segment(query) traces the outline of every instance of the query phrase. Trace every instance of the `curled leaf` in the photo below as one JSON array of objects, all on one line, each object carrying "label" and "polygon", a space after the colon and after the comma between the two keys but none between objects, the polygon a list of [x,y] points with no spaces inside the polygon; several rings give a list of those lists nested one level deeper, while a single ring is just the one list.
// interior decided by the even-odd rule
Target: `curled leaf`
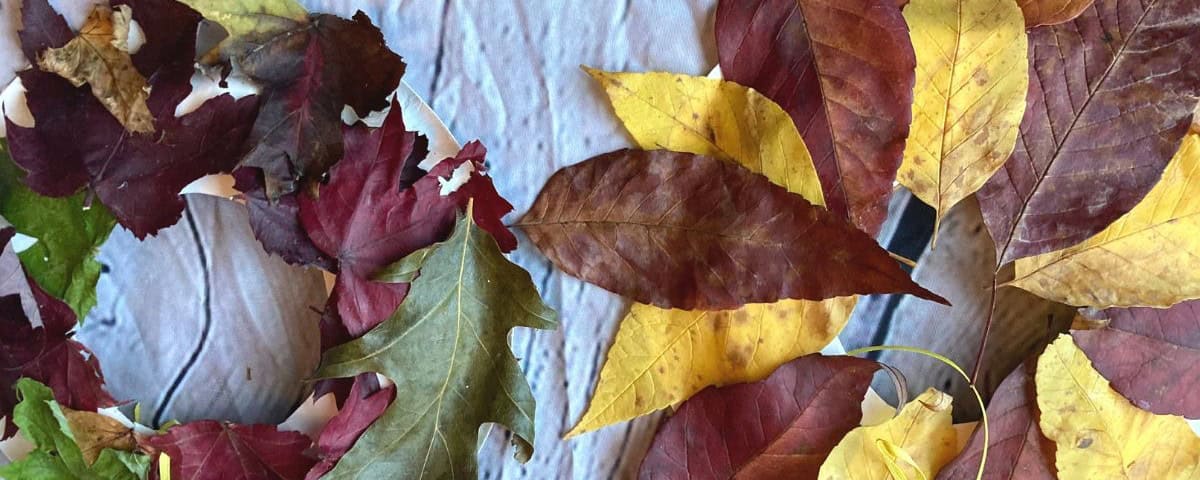
[{"label": "curled leaf", "polygon": [[880,472],[890,472],[893,478],[931,478],[956,455],[956,432],[951,423],[951,396],[930,388],[903,407],[896,416],[878,425],[858,427],[846,435],[833,449],[821,467],[818,477],[823,480],[868,480],[878,478]]}]

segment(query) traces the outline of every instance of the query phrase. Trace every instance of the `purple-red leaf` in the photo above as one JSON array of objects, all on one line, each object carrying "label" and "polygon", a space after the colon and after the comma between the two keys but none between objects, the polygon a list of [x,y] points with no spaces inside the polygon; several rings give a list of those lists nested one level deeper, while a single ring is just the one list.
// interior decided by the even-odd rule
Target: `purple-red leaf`
[{"label": "purple-red leaf", "polygon": [[1110,321],[1105,328],[1072,332],[1075,342],[1088,356],[1096,370],[1111,382],[1112,387],[1142,409],[1158,414],[1178,415],[1193,419],[1200,418],[1200,367],[1200,301],[1193,300],[1181,303],[1167,309],[1137,308],[1103,310]]},{"label": "purple-red leaf", "polygon": [[[67,196],[89,186],[122,224],[141,238],[178,221],[185,203],[178,194],[185,185],[205,175],[233,169],[243,141],[255,114],[256,102],[254,96],[236,100],[226,94],[206,101],[199,109],[182,117],[175,117],[176,105],[189,94],[196,27],[201,19],[197,13],[177,2],[166,0],[129,0],[136,21],[145,27],[146,44],[134,57],[134,63],[149,80],[151,91],[148,103],[157,130],[150,134],[131,134],[107,111],[86,86],[77,88],[61,77],[34,69],[19,73],[36,126],[27,129],[8,121],[8,133],[13,161],[29,173],[24,181],[32,190],[47,196]],[[58,38],[66,24],[61,17],[33,0],[24,12],[25,29],[19,33],[27,49],[67,42],[70,38]]]},{"label": "purple-red leaf", "polygon": [[381,389],[374,373],[367,373],[357,376],[348,395],[348,400],[336,416],[331,419],[322,430],[316,442],[321,459],[306,476],[306,480],[316,480],[333,469],[337,462],[354,444],[362,434],[387,408],[397,395],[395,385]]},{"label": "purple-red leaf", "polygon": [[1030,82],[1026,110],[1013,156],[977,194],[985,222],[996,244],[999,263],[1070,247],[1097,233],[1135,206],[1157,181],[1188,129],[1200,89],[1200,56],[1192,52],[1200,43],[1200,13],[1193,0],[1099,0],[1070,23],[1035,28],[1029,32]]},{"label": "purple-red leaf", "polygon": [[269,425],[241,425],[207,420],[172,426],[165,434],[148,438],[145,443],[171,457],[171,478],[199,480],[301,480],[317,460],[306,453],[313,441],[300,432],[280,431]]},{"label": "purple-red leaf", "polygon": [[263,175],[260,169],[252,167],[244,167],[233,171],[235,181],[234,188],[241,192],[247,207],[250,227],[266,252],[280,256],[284,261],[296,265],[314,265],[336,274],[336,262],[318,249],[309,238],[299,219],[300,206],[297,193],[281,195],[276,201],[272,202],[267,197]]},{"label": "purple-red leaf", "polygon": [[811,154],[822,184],[828,209],[874,236],[887,215],[887,206],[909,131],[915,74],[915,57],[904,18],[893,0],[721,0],[716,13],[716,36],[721,69],[725,78],[755,89],[780,105],[791,116]]},{"label": "purple-red leaf", "polygon": [[708,388],[685,402],[677,412],[661,426],[641,467],[639,477],[643,479],[724,479],[733,478],[778,479],[815,478],[825,458],[846,433],[859,425],[861,418],[861,404],[874,372],[881,367],[872,361],[850,357],[828,357],[810,354],[783,365],[763,381],[720,388]]}]

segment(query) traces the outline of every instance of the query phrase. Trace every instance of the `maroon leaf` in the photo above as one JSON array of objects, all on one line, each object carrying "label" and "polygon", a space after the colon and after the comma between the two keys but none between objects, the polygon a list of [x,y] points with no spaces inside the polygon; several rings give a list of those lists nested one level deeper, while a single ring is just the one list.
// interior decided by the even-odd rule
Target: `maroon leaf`
[{"label": "maroon leaf", "polygon": [[300,205],[295,193],[282,195],[273,203],[267,198],[264,180],[261,170],[253,167],[242,167],[233,172],[235,183],[234,188],[241,192],[246,204],[251,228],[266,252],[278,255],[286,262],[297,265],[314,265],[336,274],[336,262],[318,249],[309,238],[299,219]]},{"label": "maroon leaf", "polygon": [[716,13],[716,36],[721,69],[726,79],[752,87],[780,105],[792,117],[812,155],[830,211],[875,236],[887,214],[887,206],[909,131],[916,61],[904,18],[893,0],[721,0]]},{"label": "maroon leaf", "polygon": [[1069,247],[1097,233],[1138,203],[1156,182],[1187,131],[1200,89],[1200,57],[1191,52],[1200,42],[1200,13],[1192,0],[1099,0],[1070,23],[1035,28],[1029,32],[1031,75],[1026,112],[1012,159],[977,193],[985,221],[996,244],[999,263]]},{"label": "maroon leaf", "polygon": [[174,426],[163,435],[150,437],[145,441],[152,447],[171,456],[171,477],[195,480],[279,480],[303,479],[307,471],[316,463],[316,459],[306,453],[313,442],[302,433],[280,431],[269,425],[242,425],[205,420]]},{"label": "maroon leaf", "polygon": [[[1038,425],[1038,415],[1032,371],[1035,364],[1031,361],[1028,368],[1024,365],[1019,366],[997,387],[987,408],[990,431],[989,451],[983,478],[988,480],[1033,479],[1057,479],[1054,462],[1055,444],[1043,436]],[[977,478],[983,446],[983,428],[977,428],[962,453],[942,469],[937,480],[965,480]]]},{"label": "maroon leaf", "polygon": [[306,476],[306,480],[316,480],[333,469],[339,459],[351,448],[361,435],[387,408],[396,396],[396,386],[390,386],[385,389],[381,389],[374,373],[368,373],[357,376],[348,395],[349,399],[345,405],[324,427],[316,442],[320,453],[321,460]]},{"label": "maroon leaf", "polygon": [[[177,60],[194,58],[194,30],[202,17],[182,4],[166,0],[130,0],[134,19],[146,27],[147,45],[134,56],[135,65],[149,80],[151,90],[148,105],[155,118],[156,131],[151,134],[130,134],[95,98],[87,87],[76,88],[63,78],[35,69],[19,73],[36,126],[27,129],[8,122],[8,133],[13,161],[28,172],[26,184],[41,195],[66,196],[88,186],[113,213],[120,223],[142,238],[178,221],[185,205],[178,193],[185,185],[207,174],[232,170],[240,152],[240,146],[255,113],[256,101],[254,96],[236,100],[226,94],[207,101],[197,110],[178,119],[174,114],[177,104],[190,93],[191,62]],[[21,31],[22,41],[41,46],[62,18],[25,20],[46,27],[36,32],[28,29]],[[25,10],[44,14],[45,10],[35,8]]]},{"label": "maroon leaf", "polygon": [[1178,415],[1193,419],[1200,418],[1200,395],[1195,394],[1200,386],[1200,319],[1200,301],[1193,300],[1181,303],[1167,309],[1142,308],[1114,309],[1103,310],[1109,321],[1106,328],[1073,332],[1076,343],[1087,355],[1101,375],[1110,381],[1113,387],[1140,408],[1158,414]]},{"label": "maroon leaf", "polygon": [[386,47],[382,34],[361,10],[350,20],[331,15],[314,15],[299,29],[282,32],[251,51],[238,62],[245,74],[263,86],[262,108],[249,137],[249,152],[243,161],[243,165],[261,168],[265,175],[268,196],[273,199],[295,190],[303,179],[319,179],[342,155],[343,146],[341,113],[344,105],[349,105],[361,116],[388,106],[387,95],[397,88],[405,67],[401,58]]},{"label": "maroon leaf", "polygon": [[815,478],[827,455],[846,433],[859,425],[861,418],[861,404],[874,372],[881,367],[876,362],[852,357],[826,357],[815,354],[797,359],[780,367],[764,381],[718,388],[710,387],[685,402],[677,412],[661,426],[641,467],[639,477],[643,479],[724,479],[733,478],[778,479]]},{"label": "maroon leaf", "polygon": [[541,250],[560,270],[640,302],[667,308],[715,310],[736,308],[746,303],[766,303],[788,298],[814,300],[854,294],[902,292],[945,303],[944,299],[914,283],[873,239],[835,215],[734,163],[710,157],[677,152],[620,150],[562,169],[552,176],[532,207],[519,223]]},{"label": "maroon leaf", "polygon": [[19,31],[22,51],[31,62],[35,62],[41,52],[50,48],[58,48],[64,46],[74,35],[64,18],[55,11],[49,4],[47,0],[24,0],[21,12],[21,19],[22,29]]}]

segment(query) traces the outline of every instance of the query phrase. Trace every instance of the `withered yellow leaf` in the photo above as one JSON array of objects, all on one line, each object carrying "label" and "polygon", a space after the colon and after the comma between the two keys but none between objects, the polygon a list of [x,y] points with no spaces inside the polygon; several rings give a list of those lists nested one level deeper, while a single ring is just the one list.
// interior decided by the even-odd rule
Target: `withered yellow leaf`
[{"label": "withered yellow leaf", "polygon": [[758,92],[735,83],[714,79],[666,73],[615,73],[585,68],[588,73],[602,85],[619,117],[641,149],[661,149],[713,156],[735,161],[815,203],[824,204],[821,186],[808,150],[790,116],[776,104]]},{"label": "withered yellow leaf", "polygon": [[779,366],[798,357],[818,351],[834,339],[845,325],[856,302],[856,297],[839,297],[821,302],[803,301],[784,301],[771,304],[751,304],[734,311],[696,311],[670,310],[635,303],[621,324],[613,345],[610,349],[590,404],[580,422],[568,433],[569,437],[676,405],[709,386],[757,381],[767,377]]},{"label": "withered yellow leaf", "polygon": [[1160,180],[1139,204],[1104,230],[1080,244],[1066,249],[1015,261],[1015,279],[1008,283],[1045,298],[1067,304],[1103,308],[1114,306],[1143,306],[1166,307],[1184,300],[1200,298],[1200,132],[1194,125],[1193,131],[1185,137],[1179,150],[1166,168]]},{"label": "withered yellow leaf", "polygon": [[1153,414],[1137,408],[1109,386],[1109,382],[1100,375],[1069,335],[1060,335],[1039,358],[1035,380],[1042,433],[1056,443],[1056,465],[1060,479],[1185,479],[1200,476],[1200,440],[1182,417]]},{"label": "withered yellow leaf", "polygon": [[73,437],[88,465],[92,465],[104,449],[111,449],[125,451],[134,451],[137,447],[132,429],[109,417],[95,412],[73,410],[65,407],[60,407]]},{"label": "withered yellow leaf", "polygon": [[934,478],[939,470],[957,455],[957,434],[952,424],[952,396],[931,388],[903,407],[897,416],[877,425],[858,427],[846,435],[830,453],[821,468],[818,477],[823,480],[867,480],[896,478],[896,474],[889,477],[889,472],[900,473],[909,479]]},{"label": "withered yellow leaf", "polygon": [[935,208],[938,220],[957,203],[981,188],[1009,157],[1013,151],[1024,111],[1029,79],[1025,27],[1022,11],[1013,0],[912,0],[902,11],[908,23],[917,61],[912,124],[903,159],[897,175],[898,180],[924,202]]},{"label": "withered yellow leaf", "polygon": [[42,70],[56,74],[66,79],[77,87],[88,84],[93,94],[118,121],[129,131],[135,133],[149,133],[154,131],[153,118],[147,105],[149,88],[146,80],[133,64],[127,48],[131,11],[128,5],[120,5],[115,11],[106,6],[97,6],[90,14],[78,35],[63,47],[48,49],[39,56],[37,63]]}]

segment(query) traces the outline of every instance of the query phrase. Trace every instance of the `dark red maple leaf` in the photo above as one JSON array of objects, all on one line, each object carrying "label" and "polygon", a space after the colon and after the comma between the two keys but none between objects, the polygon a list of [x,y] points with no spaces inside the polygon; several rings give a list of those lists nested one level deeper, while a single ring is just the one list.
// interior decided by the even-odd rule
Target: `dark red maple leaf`
[{"label": "dark red maple leaf", "polygon": [[337,273],[336,262],[318,249],[309,238],[299,220],[299,212],[300,208],[297,193],[284,194],[273,202],[267,198],[263,175],[260,169],[252,167],[242,167],[233,172],[235,183],[234,188],[241,192],[247,207],[250,225],[254,234],[266,252],[278,255],[286,262],[296,265],[314,265],[334,273]]},{"label": "dark red maple leaf", "polygon": [[295,29],[281,32],[250,51],[237,62],[247,76],[262,86],[262,108],[248,139],[248,152],[242,164],[263,169],[268,196],[273,199],[296,190],[303,179],[318,179],[342,157],[343,147],[341,111],[347,104],[361,116],[388,106],[387,95],[396,89],[406,67],[402,59],[387,48],[381,32],[361,10],[349,20],[331,15],[316,14]]},{"label": "dark red maple leaf", "polygon": [[361,435],[387,408],[397,395],[395,386],[381,388],[374,373],[366,373],[355,378],[353,385],[348,394],[348,400],[338,413],[323,428],[316,442],[322,460],[306,475],[306,480],[316,480],[334,468],[337,462],[354,444]]},{"label": "dark red maple leaf", "polygon": [[[127,0],[133,11],[133,17],[144,29],[147,44],[132,57],[135,65],[148,80],[151,92],[147,103],[155,119],[156,131],[150,134],[131,134],[103,107],[86,86],[76,88],[57,75],[33,69],[18,73],[26,90],[27,103],[35,119],[34,128],[23,128],[8,121],[8,133],[13,161],[28,173],[25,183],[36,192],[50,196],[68,196],[87,186],[113,213],[119,222],[141,238],[178,221],[185,204],[178,194],[183,187],[203,175],[232,170],[257,109],[255,96],[235,100],[226,94],[209,100],[195,111],[182,117],[175,117],[176,105],[189,94],[196,27],[203,17],[186,6],[172,0]],[[34,56],[39,48],[60,46],[71,39],[65,21],[40,0],[30,0],[23,12],[24,29],[19,33],[27,53]]]},{"label": "dark red maple leaf", "polygon": [[174,426],[162,435],[150,437],[144,441],[150,446],[171,456],[171,478],[185,478],[195,480],[301,480],[317,461],[306,452],[312,444],[311,439],[300,432],[280,431],[272,425],[243,425],[206,420]]}]

